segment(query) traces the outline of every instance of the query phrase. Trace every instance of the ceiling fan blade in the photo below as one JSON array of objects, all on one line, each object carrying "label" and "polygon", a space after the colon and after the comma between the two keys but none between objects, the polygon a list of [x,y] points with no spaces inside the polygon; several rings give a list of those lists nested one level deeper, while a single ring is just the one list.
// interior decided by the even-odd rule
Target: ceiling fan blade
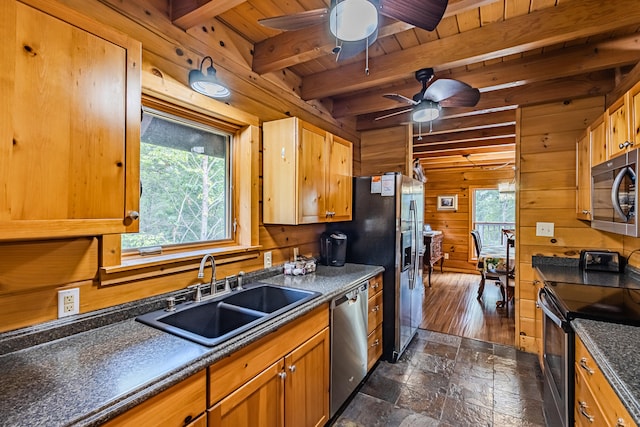
[{"label": "ceiling fan blade", "polygon": [[423,95],[423,99],[439,102],[458,94],[468,92],[471,99],[473,99],[475,89],[466,83],[452,79],[446,79],[438,79],[432,82],[427,88]]},{"label": "ceiling fan blade", "polygon": [[383,97],[399,102],[407,103],[411,105],[417,105],[418,103],[412,99],[406,97],[402,95],[393,93],[395,94],[384,94]]},{"label": "ceiling fan blade", "polygon": [[323,22],[328,19],[329,10],[326,8],[322,8],[288,15],[259,19],[258,23],[264,26],[274,29],[286,31],[291,31],[303,29]]},{"label": "ceiling fan blade", "polygon": [[442,18],[448,3],[448,0],[380,0],[380,5],[379,7],[380,13],[391,18],[408,23],[415,26],[432,32],[437,26]]},{"label": "ceiling fan blade", "polygon": [[478,102],[480,97],[480,93],[478,89],[474,88],[469,88],[467,89],[439,102],[442,107],[471,107],[475,106]]},{"label": "ceiling fan blade", "polygon": [[399,111],[398,111],[381,116],[374,118],[375,121],[380,120],[398,115],[408,112],[412,111],[412,108],[411,108],[403,110]]},{"label": "ceiling fan blade", "polygon": [[340,61],[348,59],[353,57],[364,51],[367,47],[367,41],[370,47],[376,40],[378,35],[378,30],[376,29],[368,38],[356,41],[341,41],[340,47],[338,51],[336,61]]}]

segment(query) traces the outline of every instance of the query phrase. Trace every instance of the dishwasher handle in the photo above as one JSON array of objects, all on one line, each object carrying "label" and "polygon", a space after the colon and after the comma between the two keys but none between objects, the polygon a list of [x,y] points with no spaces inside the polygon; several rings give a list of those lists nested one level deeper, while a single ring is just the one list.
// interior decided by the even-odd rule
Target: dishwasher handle
[{"label": "dishwasher handle", "polygon": [[352,304],[357,302],[361,294],[367,291],[368,287],[368,282],[365,282],[350,290],[344,294],[332,300],[331,305],[331,309],[334,309],[339,306],[345,303],[350,303]]}]

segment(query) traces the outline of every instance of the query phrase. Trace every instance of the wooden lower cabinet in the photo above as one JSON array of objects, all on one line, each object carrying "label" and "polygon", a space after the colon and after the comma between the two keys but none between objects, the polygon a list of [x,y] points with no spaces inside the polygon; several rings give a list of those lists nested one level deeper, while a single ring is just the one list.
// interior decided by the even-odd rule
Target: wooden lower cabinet
[{"label": "wooden lower cabinet", "polygon": [[329,348],[330,344],[328,306],[324,305],[315,311],[269,335],[209,367],[209,398],[208,423],[209,427],[238,426],[285,426],[290,427],[323,426],[329,420]]},{"label": "wooden lower cabinet", "polygon": [[574,412],[575,426],[594,426],[627,427],[637,426],[605,377],[580,339],[576,335],[575,356],[575,391]]},{"label": "wooden lower cabinet", "polygon": [[123,426],[142,426],[193,427],[206,427],[206,419],[203,415],[206,409],[206,371],[202,370],[188,378],[109,421],[103,425],[108,427]]},{"label": "wooden lower cabinet", "polygon": [[382,335],[383,307],[382,290],[383,286],[382,277],[382,273],[369,280],[368,318],[368,351],[367,370],[369,372],[382,355]]},{"label": "wooden lower cabinet", "polygon": [[271,426],[275,427],[284,425],[284,383],[283,379],[284,371],[284,360],[281,359],[266,369],[250,381],[212,407],[208,412],[208,426],[213,427],[260,426]]}]

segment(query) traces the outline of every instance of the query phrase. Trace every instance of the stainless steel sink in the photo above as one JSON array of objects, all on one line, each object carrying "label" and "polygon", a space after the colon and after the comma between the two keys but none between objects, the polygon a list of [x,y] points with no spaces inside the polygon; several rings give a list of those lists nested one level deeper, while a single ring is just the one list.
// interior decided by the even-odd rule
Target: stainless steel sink
[{"label": "stainless steel sink", "polygon": [[180,305],[176,311],[159,310],[139,316],[136,320],[148,325],[207,346],[214,346],[288,311],[320,295],[321,293],[276,286],[258,282],[247,286],[242,291],[235,291],[212,299],[197,303],[187,303]]}]

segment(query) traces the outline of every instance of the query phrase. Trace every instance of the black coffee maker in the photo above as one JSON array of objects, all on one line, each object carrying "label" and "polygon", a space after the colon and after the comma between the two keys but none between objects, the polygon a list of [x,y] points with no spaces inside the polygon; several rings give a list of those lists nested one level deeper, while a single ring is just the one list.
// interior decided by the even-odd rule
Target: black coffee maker
[{"label": "black coffee maker", "polygon": [[320,250],[321,258],[320,263],[329,266],[343,266],[345,262],[347,243],[347,236],[343,233],[339,231],[332,232],[326,232],[321,234],[320,241]]}]

